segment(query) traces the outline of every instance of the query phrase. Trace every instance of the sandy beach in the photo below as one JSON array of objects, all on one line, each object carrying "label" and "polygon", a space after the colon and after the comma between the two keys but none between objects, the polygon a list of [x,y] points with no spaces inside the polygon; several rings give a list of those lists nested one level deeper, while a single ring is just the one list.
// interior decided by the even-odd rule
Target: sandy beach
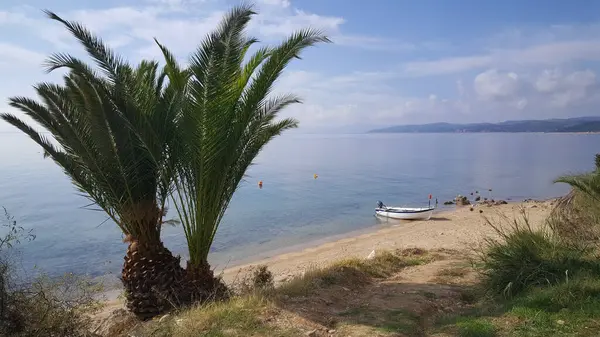
[{"label": "sandy beach", "polygon": [[435,213],[429,221],[389,221],[388,227],[359,235],[345,238],[315,246],[305,248],[299,251],[282,254],[266,259],[253,262],[245,265],[229,268],[223,271],[223,277],[228,282],[234,281],[255,265],[262,264],[267,265],[276,277],[276,281],[282,281],[311,267],[328,264],[339,259],[368,256],[373,250],[378,251],[416,247],[426,249],[441,249],[468,250],[481,243],[484,238],[495,235],[495,231],[487,224],[485,219],[499,220],[505,217],[509,219],[522,218],[521,210],[524,209],[531,224],[540,225],[549,214],[554,200],[540,201],[518,202],[494,206],[476,205],[472,212],[469,206],[457,206],[456,209]]},{"label": "sandy beach", "polygon": [[[467,252],[481,243],[484,238],[496,235],[495,231],[486,222],[486,217],[495,224],[506,223],[506,219],[522,219],[522,210],[525,210],[531,225],[540,226],[550,213],[554,200],[517,202],[494,206],[476,205],[472,212],[469,206],[457,206],[454,210],[439,211],[428,221],[390,221],[384,228],[354,235],[350,232],[347,237],[313,246],[309,244],[302,249],[218,271],[227,283],[237,282],[256,265],[267,265],[274,275],[276,282],[282,282],[310,268],[330,264],[335,261],[348,258],[366,258],[373,250],[380,251],[408,248],[437,249],[449,249]],[[113,310],[122,307],[122,300],[115,299],[117,292],[111,292],[105,308],[97,317],[103,317]]]}]

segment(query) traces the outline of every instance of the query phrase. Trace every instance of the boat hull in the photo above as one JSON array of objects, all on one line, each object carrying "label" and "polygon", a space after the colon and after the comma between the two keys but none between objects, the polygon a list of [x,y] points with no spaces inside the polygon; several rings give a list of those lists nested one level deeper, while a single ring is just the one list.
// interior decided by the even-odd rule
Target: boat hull
[{"label": "boat hull", "polygon": [[383,209],[376,209],[375,213],[377,216],[395,219],[408,220],[429,220],[433,213],[434,208],[385,208]]}]

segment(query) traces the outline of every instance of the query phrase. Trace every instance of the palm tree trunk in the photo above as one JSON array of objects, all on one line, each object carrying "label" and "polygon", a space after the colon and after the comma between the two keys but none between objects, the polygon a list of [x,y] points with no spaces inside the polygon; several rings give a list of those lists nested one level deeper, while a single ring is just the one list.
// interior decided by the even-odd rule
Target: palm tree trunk
[{"label": "palm tree trunk", "polygon": [[122,273],[122,280],[126,294],[127,308],[141,319],[145,320],[166,312],[187,302],[185,298],[181,298],[182,287],[185,274],[180,264],[180,256],[175,257],[158,239],[154,242],[142,242],[138,240],[130,242],[125,258]]},{"label": "palm tree trunk", "polygon": [[226,300],[229,296],[228,289],[219,276],[215,278],[213,270],[211,270],[209,263],[205,260],[198,264],[193,264],[188,261],[185,273],[186,284],[188,300],[192,303],[203,302],[210,300]]}]

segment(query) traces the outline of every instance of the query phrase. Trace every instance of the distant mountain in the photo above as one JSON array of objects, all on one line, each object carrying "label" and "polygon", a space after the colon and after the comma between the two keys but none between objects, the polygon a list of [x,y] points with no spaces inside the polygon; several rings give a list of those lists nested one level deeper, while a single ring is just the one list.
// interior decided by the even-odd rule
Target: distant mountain
[{"label": "distant mountain", "polygon": [[436,123],[417,125],[401,125],[372,130],[368,133],[471,133],[504,132],[512,133],[521,132],[600,132],[600,117],[577,117],[579,118],[557,119],[535,120],[508,121],[497,123],[484,123],[462,124]]}]

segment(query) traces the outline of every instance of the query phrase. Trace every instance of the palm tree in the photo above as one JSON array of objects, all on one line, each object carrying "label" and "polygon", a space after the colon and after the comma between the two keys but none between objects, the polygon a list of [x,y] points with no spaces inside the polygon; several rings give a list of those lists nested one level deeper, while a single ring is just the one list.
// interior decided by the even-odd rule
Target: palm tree
[{"label": "palm tree", "polygon": [[[289,105],[301,102],[298,97],[290,94],[268,97],[275,82],[292,59],[297,58],[302,50],[319,42],[330,42],[327,38],[318,31],[310,29],[301,30],[293,34],[276,47],[259,47],[248,59],[246,53],[258,41],[245,35],[245,29],[254,13],[251,5],[243,5],[230,10],[217,29],[206,37],[190,60],[187,90],[188,103],[184,106],[182,118],[178,120],[178,143],[176,158],[184,158],[176,164],[175,192],[173,196],[173,203],[180,216],[189,251],[189,260],[186,268],[188,279],[199,289],[213,291],[221,284],[214,277],[207,260],[210,248],[224,213],[247,169],[264,146],[271,140],[286,130],[297,127],[297,121],[293,119],[276,119],[280,111]],[[180,77],[170,77],[171,81],[184,82]],[[207,296],[206,291],[198,296]]]},{"label": "palm tree", "polygon": [[595,154],[595,170],[591,172],[582,174],[574,175],[568,175],[562,176],[556,179],[554,183],[565,183],[570,185],[574,189],[582,192],[589,196],[597,201],[600,201],[600,154]]},{"label": "palm tree", "polygon": [[158,62],[144,60],[136,66],[130,65],[114,53],[80,24],[63,20],[52,12],[46,12],[50,18],[63,24],[80,42],[97,65],[97,69],[68,54],[54,54],[46,62],[48,72],[61,68],[68,70],[61,85],[42,83],[34,86],[41,102],[23,97],[10,97],[10,105],[22,111],[44,130],[40,131],[12,114],[1,114],[2,119],[18,128],[43,148],[45,154],[61,167],[77,188],[112,219],[124,234],[129,244],[122,271],[122,279],[127,295],[127,306],[140,317],[148,318],[166,310],[177,300],[177,288],[185,275],[178,256],[174,257],[161,241],[160,236],[166,202],[172,185],[171,159],[166,149],[176,136],[175,120],[183,100],[184,92],[176,81],[166,82],[167,73],[173,72],[168,68],[159,71]]}]

